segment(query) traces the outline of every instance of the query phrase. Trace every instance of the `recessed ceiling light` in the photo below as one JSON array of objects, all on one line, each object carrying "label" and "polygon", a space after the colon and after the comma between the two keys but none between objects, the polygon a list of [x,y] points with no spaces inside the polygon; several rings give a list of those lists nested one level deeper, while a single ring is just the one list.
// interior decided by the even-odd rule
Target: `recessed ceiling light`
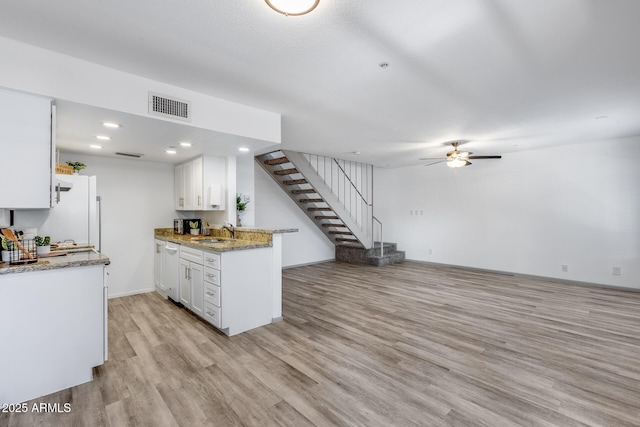
[{"label": "recessed ceiling light", "polygon": [[104,135],[96,135],[95,137],[100,140],[111,140],[112,138],[108,136]]},{"label": "recessed ceiling light", "polygon": [[174,149],[167,149],[166,152],[168,154],[172,154],[172,155],[177,153],[178,152]]},{"label": "recessed ceiling light", "polygon": [[183,142],[180,142],[180,146],[185,147],[190,147],[193,145],[189,142],[185,142],[187,141]]},{"label": "recessed ceiling light", "polygon": [[91,148],[94,149],[102,149],[102,146],[100,145],[92,144],[88,146]]},{"label": "recessed ceiling light", "polygon": [[108,128],[118,128],[123,127],[119,124],[114,122],[102,122],[103,126],[107,127]]},{"label": "recessed ceiling light", "polygon": [[249,148],[245,147],[239,147],[238,150],[242,152],[248,152],[250,151]]}]

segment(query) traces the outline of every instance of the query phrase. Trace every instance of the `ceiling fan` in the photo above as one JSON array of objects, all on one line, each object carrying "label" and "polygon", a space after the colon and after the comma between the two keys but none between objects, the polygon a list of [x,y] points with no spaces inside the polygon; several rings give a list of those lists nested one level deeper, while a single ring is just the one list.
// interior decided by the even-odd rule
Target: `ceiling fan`
[{"label": "ceiling fan", "polygon": [[445,159],[437,158],[422,158],[419,160],[439,160],[424,166],[428,166],[439,163],[446,162],[447,166],[454,168],[459,168],[465,166],[471,165],[470,159],[499,159],[503,156],[499,155],[479,156],[474,156],[472,152],[458,150],[459,142],[451,142],[454,150],[447,153]]}]

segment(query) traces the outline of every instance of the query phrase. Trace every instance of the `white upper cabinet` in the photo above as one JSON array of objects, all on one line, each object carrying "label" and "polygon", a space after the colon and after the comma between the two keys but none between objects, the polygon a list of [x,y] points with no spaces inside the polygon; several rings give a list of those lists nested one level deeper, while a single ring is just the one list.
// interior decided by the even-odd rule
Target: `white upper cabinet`
[{"label": "white upper cabinet", "polygon": [[203,156],[176,166],[175,171],[175,210],[200,211],[225,210],[225,193],[227,174],[227,161],[226,157],[210,156]]},{"label": "white upper cabinet", "polygon": [[175,191],[175,210],[185,210],[185,190],[183,168],[183,164],[175,166],[175,171],[174,179]]},{"label": "white upper cabinet", "polygon": [[0,208],[31,209],[50,208],[52,204],[51,191],[54,168],[53,164],[55,145],[52,136],[52,99],[4,89],[0,89],[0,151],[2,159],[2,175],[6,178],[0,196]]}]

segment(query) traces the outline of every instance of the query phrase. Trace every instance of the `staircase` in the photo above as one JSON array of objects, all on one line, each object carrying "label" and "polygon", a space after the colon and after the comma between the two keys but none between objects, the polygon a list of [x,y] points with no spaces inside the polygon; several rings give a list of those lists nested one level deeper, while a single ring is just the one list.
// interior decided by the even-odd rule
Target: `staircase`
[{"label": "staircase", "polygon": [[[373,215],[373,165],[284,150],[278,150],[254,157],[258,163],[336,246],[336,260],[346,262],[381,266],[404,261],[404,252],[398,251],[395,244],[382,242],[382,224]],[[374,227],[378,223],[379,241],[374,241]]]}]

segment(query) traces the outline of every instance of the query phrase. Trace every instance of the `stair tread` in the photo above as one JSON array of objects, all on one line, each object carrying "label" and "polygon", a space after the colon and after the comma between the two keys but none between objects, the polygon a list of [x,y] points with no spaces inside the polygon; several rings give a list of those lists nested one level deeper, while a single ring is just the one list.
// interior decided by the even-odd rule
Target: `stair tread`
[{"label": "stair tread", "polygon": [[285,180],[281,182],[285,185],[296,185],[309,183],[305,180],[307,179],[297,179],[295,180]]},{"label": "stair tread", "polygon": [[282,164],[291,162],[290,161],[285,155],[285,157],[281,157],[272,159],[265,160],[264,163],[265,164],[270,166]]},{"label": "stair tread", "polygon": [[309,211],[332,211],[332,209],[327,207],[311,207],[306,209]]},{"label": "stair tread", "polygon": [[324,201],[324,199],[320,198],[315,198],[311,199],[299,199],[298,201],[301,203],[323,203]]},{"label": "stair tread", "polygon": [[353,233],[349,231],[329,231],[328,234],[335,235],[353,235]]},{"label": "stair tread", "polygon": [[299,189],[295,190],[292,190],[291,193],[294,194],[310,194],[317,193],[316,190],[312,189]]},{"label": "stair tread", "polygon": [[289,168],[287,169],[277,170],[273,172],[276,175],[280,176],[285,175],[289,175],[299,173],[299,171],[295,168]]},{"label": "stair tread", "polygon": [[[347,228],[347,226],[342,223],[324,223],[323,222],[322,227],[334,227]],[[337,219],[337,217],[333,218],[336,219]]]},{"label": "stair tread", "polygon": [[337,220],[341,219],[337,216],[316,216],[313,218],[317,219],[322,220]]}]

